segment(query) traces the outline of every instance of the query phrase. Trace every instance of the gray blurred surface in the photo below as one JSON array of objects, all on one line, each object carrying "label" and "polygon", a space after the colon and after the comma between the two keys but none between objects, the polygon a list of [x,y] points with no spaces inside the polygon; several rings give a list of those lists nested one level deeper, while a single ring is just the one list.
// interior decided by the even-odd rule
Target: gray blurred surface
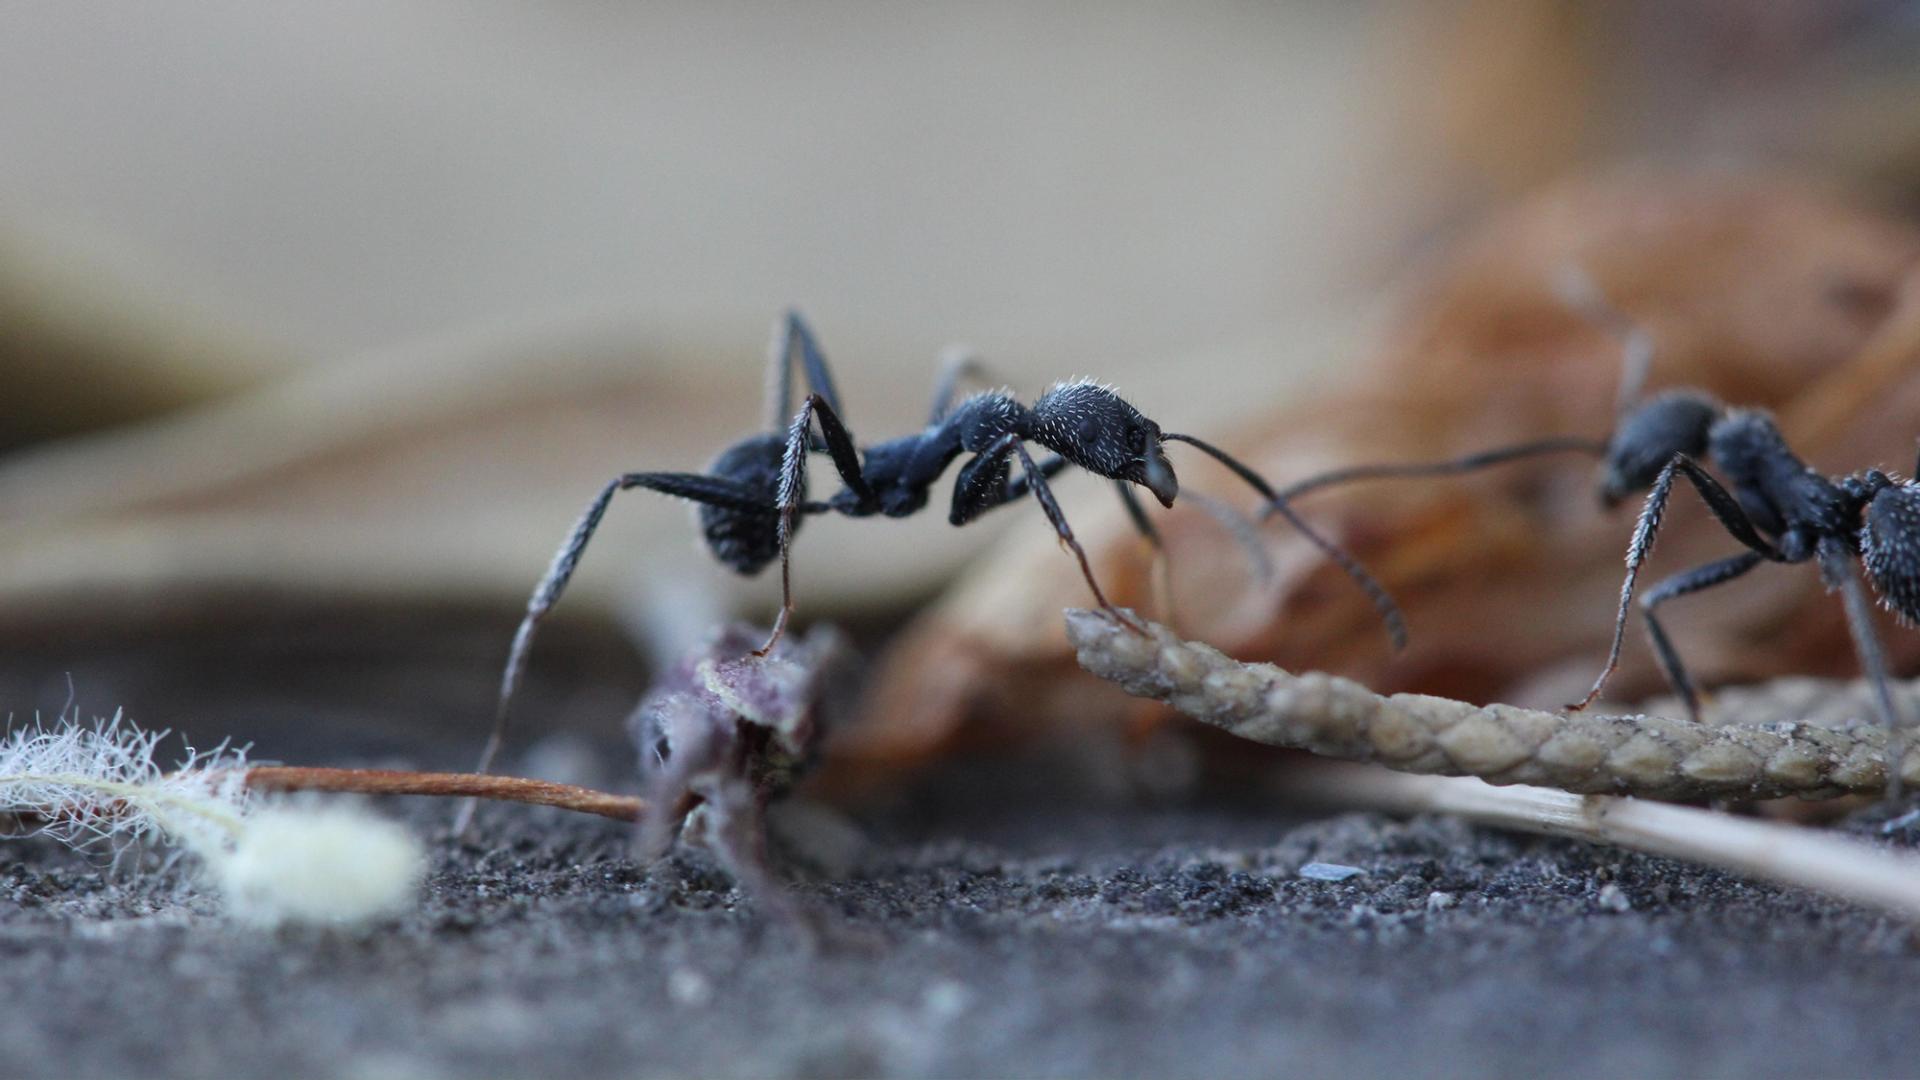
[{"label": "gray blurred surface", "polygon": [[1309,311],[1337,236],[1350,245],[1367,209],[1350,188],[1367,140],[1363,13],[1329,7],[1008,4],[905,7],[841,1],[792,7],[671,2],[630,5],[352,4],[312,7],[219,3],[172,11],[121,4],[28,6],[10,12],[0,61],[0,228],[62,238],[134,278],[162,277],[207,306],[238,312],[300,359],[324,359],[460,327],[564,311],[611,308],[723,342],[753,342],[778,306],[801,303],[854,355],[907,352],[927,332],[965,336],[987,350],[1128,362],[1284,325],[1277,301]]},{"label": "gray blurred surface", "polygon": [[[1920,961],[1899,921],[1650,857],[1482,831],[1431,818],[1403,824],[1361,814],[1316,820],[1236,802],[1151,806],[1065,794],[1045,772],[1010,785],[1003,769],[991,777],[953,775],[950,790],[868,820],[876,844],[855,877],[801,889],[869,940],[812,959],[741,906],[741,898],[699,858],[643,870],[625,859],[624,828],[505,809],[485,815],[480,848],[440,849],[422,910],[361,937],[236,931],[163,879],[113,885],[67,855],[31,845],[0,864],[1,1069],[11,1076],[956,1076],[1804,1076],[1916,1076],[1907,1021],[1920,1002]],[[1312,860],[1359,867],[1366,873],[1335,884],[1297,875]],[[442,822],[438,808],[415,808],[416,821]]]}]

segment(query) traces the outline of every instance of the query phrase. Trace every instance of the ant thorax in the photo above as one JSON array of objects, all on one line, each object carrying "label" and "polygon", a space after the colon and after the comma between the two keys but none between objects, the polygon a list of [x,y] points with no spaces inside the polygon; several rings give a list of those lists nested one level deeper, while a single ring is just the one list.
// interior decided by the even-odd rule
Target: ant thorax
[{"label": "ant thorax", "polygon": [[1033,414],[1009,393],[1003,390],[976,393],[961,401],[941,426],[943,432],[953,439],[955,452],[979,453],[988,449],[999,438],[1008,434],[1027,434],[1033,422]]},{"label": "ant thorax", "polygon": [[1710,456],[1725,476],[1742,508],[1761,531],[1780,537],[1788,546],[1810,548],[1819,536],[1849,536],[1855,530],[1863,503],[1830,479],[1814,471],[1791,449],[1770,413],[1759,409],[1734,409],[1713,425],[1709,441]]}]

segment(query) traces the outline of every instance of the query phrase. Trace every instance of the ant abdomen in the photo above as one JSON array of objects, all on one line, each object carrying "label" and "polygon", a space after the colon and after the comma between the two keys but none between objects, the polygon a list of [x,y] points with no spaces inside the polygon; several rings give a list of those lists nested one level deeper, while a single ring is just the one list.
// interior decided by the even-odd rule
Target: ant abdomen
[{"label": "ant abdomen", "polygon": [[1890,609],[1907,623],[1920,623],[1920,486],[1911,482],[1886,488],[1877,493],[1867,507],[1861,534],[1862,561],[1876,590]]},{"label": "ant abdomen", "polygon": [[[784,435],[771,433],[748,437],[725,450],[714,460],[709,470],[713,475],[726,476],[761,493],[764,510],[705,503],[697,504],[696,511],[701,532],[714,556],[727,567],[744,576],[753,576],[779,557],[779,516],[777,498],[785,446]],[[796,514],[792,525],[796,533],[804,518]]]}]

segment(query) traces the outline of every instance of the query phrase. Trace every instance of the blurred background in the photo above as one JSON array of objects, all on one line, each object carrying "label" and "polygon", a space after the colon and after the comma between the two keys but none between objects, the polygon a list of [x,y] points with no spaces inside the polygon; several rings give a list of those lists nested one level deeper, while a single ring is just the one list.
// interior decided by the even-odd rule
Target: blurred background
[{"label": "blurred background", "polygon": [[[1671,188],[1697,201],[1670,220],[1773,220],[1717,201],[1712,186],[1786,185],[1828,209],[1741,252],[1808,251],[1806,236],[1867,236],[1807,273],[1846,263],[1850,320],[1799,367],[1756,348],[1682,367],[1786,401],[1857,354],[1899,307],[1920,203],[1920,5],[1892,0],[1442,1],[1412,4],[495,4],[405,4],[13,5],[0,44],[0,710],[54,712],[66,701],[194,731],[266,738],[269,753],[323,752],[348,734],[376,750],[435,746],[444,765],[476,748],[518,608],[586,498],[619,470],[693,470],[760,422],[768,326],[789,305],[807,313],[834,365],[855,434],[868,442],[914,429],[942,347],[965,342],[1023,396],[1082,373],[1109,381],[1164,425],[1255,445],[1386,363],[1465,242],[1528,201],[1629,175],[1641,207]],[[536,658],[527,716],[613,731],[645,677],[633,640],[682,637],[722,613],[769,614],[778,583],[736,581],[695,548],[684,508],[638,493],[618,503]],[[1010,510],[958,531],[933,511],[911,521],[812,522],[794,567],[802,617],[851,621],[878,651],[973,559],[1016,584],[1068,574],[1038,514]],[[1540,663],[1596,661],[1606,613],[1559,654],[1462,682],[1431,655],[1401,681],[1489,694],[1526,686]],[[1600,596],[1627,533],[1583,504]],[[1098,483],[1062,483],[1069,514],[1103,538],[1113,517]],[[1856,451],[1898,468],[1911,461],[1912,425]],[[1695,309],[1618,297],[1631,313],[1684,326]],[[1235,638],[1254,652],[1285,653],[1276,623]],[[1646,221],[1641,210],[1583,212],[1576,197],[1563,220]],[[1799,651],[1845,672],[1843,636]],[[1377,450],[1352,441],[1320,446],[1316,466]],[[1271,447],[1260,465],[1285,479],[1308,464]],[[895,716],[955,706],[910,689]],[[1577,350],[1602,375],[1617,361],[1596,338]],[[1466,422],[1438,448],[1499,441]],[[1896,349],[1877,377],[1899,381],[1913,355]],[[1401,365],[1396,385],[1420,392],[1421,367]],[[1572,255],[1548,244],[1529,274]]]}]

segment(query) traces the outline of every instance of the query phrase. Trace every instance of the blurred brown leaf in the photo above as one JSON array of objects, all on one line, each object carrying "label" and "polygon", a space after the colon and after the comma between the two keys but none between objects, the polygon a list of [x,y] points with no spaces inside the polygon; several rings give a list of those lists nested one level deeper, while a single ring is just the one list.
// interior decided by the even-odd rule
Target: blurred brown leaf
[{"label": "blurred brown leaf", "polygon": [[[1433,268],[1353,384],[1325,400],[1279,409],[1226,441],[1277,484],[1358,462],[1433,460],[1546,435],[1605,433],[1621,365],[1617,342],[1553,294],[1554,273],[1577,265],[1658,342],[1650,388],[1698,385],[1730,401],[1779,409],[1788,436],[1815,467],[1832,472],[1909,463],[1920,416],[1920,278],[1913,273],[1920,237],[1910,225],[1788,182],[1635,172],[1554,188],[1485,225]],[[1603,661],[1633,509],[1599,510],[1589,461],[1565,458],[1516,464],[1454,481],[1378,481],[1310,497],[1300,508],[1371,567],[1405,607],[1414,641],[1405,655],[1390,656],[1379,619],[1344,575],[1277,523],[1267,533],[1279,576],[1273,593],[1257,590],[1234,543],[1205,515],[1180,507],[1164,518],[1180,630],[1242,657],[1346,673],[1383,692],[1412,691],[1550,705],[1576,697]],[[1077,670],[1062,634],[1060,609],[1089,603],[1084,585],[1046,532],[1035,526],[1015,531],[897,641],[871,690],[863,719],[838,742],[839,779],[865,777],[960,746],[996,744],[1142,713]],[[1784,673],[1850,673],[1854,663],[1838,608],[1805,567],[1784,567],[1674,607],[1673,630],[1689,663],[1708,685]],[[1147,553],[1116,508],[1068,508],[1114,601],[1151,609]],[[1727,552],[1731,544],[1695,505],[1678,508],[1650,572],[1658,576]],[[1253,501],[1191,455],[1179,459],[1184,490],[1203,487],[1248,507]],[[1656,690],[1660,677],[1636,644],[1613,690],[1626,698]],[[1920,634],[1888,628],[1892,656],[1904,667],[1920,656]]]},{"label": "blurred brown leaf", "polygon": [[228,394],[260,379],[284,354],[232,322],[208,312],[165,284],[150,281],[138,287],[72,250],[72,245],[36,242],[14,228],[0,228],[0,391],[0,451],[44,440],[146,419]]}]

